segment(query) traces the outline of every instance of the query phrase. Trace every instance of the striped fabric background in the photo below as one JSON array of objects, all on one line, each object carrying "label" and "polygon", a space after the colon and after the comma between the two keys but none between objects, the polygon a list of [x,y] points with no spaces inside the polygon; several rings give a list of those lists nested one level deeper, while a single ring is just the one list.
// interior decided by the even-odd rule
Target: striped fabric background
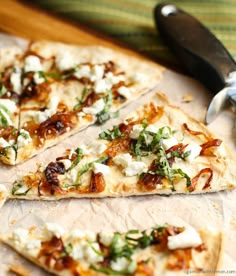
[{"label": "striped fabric background", "polygon": [[[46,9],[84,24],[91,28],[101,31],[111,36],[116,39],[120,40],[141,52],[148,55],[157,60],[162,61],[168,64],[176,64],[176,60],[164,45],[161,40],[155,28],[153,17],[153,9],[156,4],[163,1],[151,0],[62,0],[34,0],[35,3]],[[222,41],[234,58],[236,58],[236,0],[171,0],[170,2],[190,13],[200,20],[204,24],[216,35],[218,39]]]}]

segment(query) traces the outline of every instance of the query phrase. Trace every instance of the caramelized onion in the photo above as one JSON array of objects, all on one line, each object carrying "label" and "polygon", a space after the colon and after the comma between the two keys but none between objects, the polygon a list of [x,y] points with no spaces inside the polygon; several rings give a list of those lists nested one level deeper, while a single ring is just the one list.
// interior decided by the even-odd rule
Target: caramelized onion
[{"label": "caramelized onion", "polygon": [[92,193],[99,193],[104,191],[105,187],[106,186],[104,177],[102,173],[101,172],[97,173],[94,173],[92,170],[92,173],[89,186],[89,192]]},{"label": "caramelized onion", "polygon": [[208,149],[212,147],[220,146],[222,142],[222,140],[218,139],[213,139],[211,140],[210,140],[207,142],[201,145],[202,149],[200,153],[200,155],[202,155],[206,154]]},{"label": "caramelized onion", "polygon": [[45,264],[48,268],[52,268],[51,265],[53,262],[53,268],[57,271],[62,271],[66,269],[70,270],[72,274],[72,275],[77,276],[81,275],[77,272],[77,264],[75,260],[70,256],[66,253],[65,247],[61,238],[58,238],[54,236],[49,241],[45,241],[41,243],[41,248],[40,252],[38,256],[39,260],[41,258],[43,259]]},{"label": "caramelized onion", "polygon": [[205,185],[203,186],[203,190],[209,188],[210,188],[210,184],[213,176],[213,172],[212,169],[208,168],[205,168],[201,170],[191,181],[191,186],[189,188],[190,191],[194,191],[198,183],[198,181],[201,175],[204,174],[209,174],[209,176],[207,180],[206,181]]},{"label": "caramelized onion", "polygon": [[158,163],[157,165],[154,159],[150,166],[147,172],[142,175],[138,181],[138,186],[140,186],[142,190],[148,191],[152,191],[152,190],[156,189],[156,185],[162,183],[162,178],[163,180],[164,176],[153,173],[150,172],[154,171],[154,172],[158,170]]},{"label": "caramelized onion", "polygon": [[64,164],[59,162],[50,162],[46,168],[45,171],[45,179],[43,179],[41,184],[39,185],[39,189],[40,195],[42,191],[44,195],[45,194],[52,195],[59,194],[63,194],[64,192],[60,187],[60,183],[58,177],[58,175],[62,175],[66,173],[65,169]]},{"label": "caramelized onion", "polygon": [[191,134],[195,136],[197,136],[202,135],[206,140],[210,140],[211,138],[204,133],[205,132],[199,131],[191,130],[185,122],[183,125],[183,128]]}]

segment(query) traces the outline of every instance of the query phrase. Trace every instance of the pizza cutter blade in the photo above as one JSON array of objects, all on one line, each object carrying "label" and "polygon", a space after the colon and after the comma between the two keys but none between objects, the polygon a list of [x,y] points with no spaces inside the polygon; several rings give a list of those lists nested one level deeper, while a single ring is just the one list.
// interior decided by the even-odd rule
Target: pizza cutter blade
[{"label": "pizza cutter blade", "polygon": [[159,32],[169,47],[176,55],[191,75],[203,83],[215,95],[211,101],[208,108],[206,118],[206,123],[212,122],[222,110],[228,102],[230,102],[236,105],[236,63],[232,57],[220,41],[203,25],[195,18],[172,4],[164,3],[156,5],[154,13],[155,22]]}]

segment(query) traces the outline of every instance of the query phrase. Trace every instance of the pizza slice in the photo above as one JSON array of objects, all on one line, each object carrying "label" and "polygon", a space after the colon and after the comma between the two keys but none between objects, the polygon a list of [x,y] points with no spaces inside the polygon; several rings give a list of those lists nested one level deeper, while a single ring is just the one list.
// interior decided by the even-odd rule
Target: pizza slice
[{"label": "pizza slice", "polygon": [[235,159],[222,140],[216,137],[208,130],[206,126],[194,120],[180,109],[167,103],[166,99],[160,95],[156,95],[151,103],[147,104],[133,113],[122,123],[100,133],[98,138],[88,145],[80,145],[76,148],[66,150],[65,154],[46,164],[41,164],[36,172],[29,173],[14,182],[9,198],[13,198],[33,200],[55,200],[64,198],[101,197],[113,197],[154,194],[168,195],[180,193],[185,194],[194,194],[214,192],[235,189],[236,185]]},{"label": "pizza slice", "polygon": [[[7,164],[16,164],[24,161],[73,134],[94,123],[101,124],[113,117],[118,115],[118,109],[140,95],[153,89],[160,79],[162,68],[150,62],[141,61],[137,59],[123,55],[106,48],[91,46],[74,46],[57,43],[43,42],[36,42],[29,45],[28,49],[20,54],[6,68],[5,63],[0,65],[2,72],[1,85],[17,97],[20,107],[20,120],[16,123],[17,135],[15,148],[17,152],[15,161],[12,157]],[[6,138],[1,134],[2,139]],[[1,158],[4,163],[5,158]]]},{"label": "pizza slice", "polygon": [[20,80],[16,79],[17,74],[17,70],[16,61],[18,57],[22,55],[22,51],[17,47],[11,47],[7,48],[0,49],[0,60],[1,58],[0,67],[1,74],[0,85],[0,160],[7,164],[11,164],[15,162],[16,157],[18,130],[20,111],[20,97],[19,93],[20,93],[18,85]]},{"label": "pizza slice", "polygon": [[220,232],[199,231],[189,225],[179,227],[167,224],[161,225],[157,225],[150,229],[146,230],[131,230],[125,233],[113,232],[102,232],[96,233],[88,231],[74,230],[67,232],[59,225],[52,223],[46,223],[43,230],[33,227],[29,229],[18,228],[11,233],[1,237],[2,242],[6,243],[20,254],[35,264],[56,275],[79,275],[84,276],[91,275],[147,275],[151,276],[166,275],[181,275],[190,271],[199,275],[206,270],[216,271],[219,266],[222,248],[222,236]]}]

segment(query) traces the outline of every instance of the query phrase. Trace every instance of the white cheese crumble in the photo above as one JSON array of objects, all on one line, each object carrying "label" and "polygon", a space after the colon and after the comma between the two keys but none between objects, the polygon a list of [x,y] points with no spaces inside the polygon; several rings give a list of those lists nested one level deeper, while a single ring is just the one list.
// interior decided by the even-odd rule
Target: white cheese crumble
[{"label": "white cheese crumble", "polygon": [[13,91],[17,93],[18,94],[20,94],[22,89],[21,78],[21,72],[20,68],[15,68],[15,69],[11,75],[10,77],[10,81],[12,85],[13,89]]},{"label": "white cheese crumble", "polygon": [[35,72],[33,76],[33,77],[35,84],[40,84],[44,82],[45,82],[45,78],[40,75],[39,72]]},{"label": "white cheese crumble", "polygon": [[124,75],[115,75],[111,72],[108,72],[105,76],[106,79],[111,85],[112,86],[120,82],[121,81],[125,81],[125,79]]},{"label": "white cheese crumble", "polygon": [[111,243],[113,239],[114,234],[112,233],[105,232],[101,232],[100,234],[99,232],[99,240],[102,244],[106,246],[110,246]]},{"label": "white cheese crumble", "polygon": [[113,160],[116,165],[119,165],[123,167],[127,167],[129,163],[130,164],[132,161],[132,157],[129,153],[125,153],[123,154],[119,154],[114,157]]},{"label": "white cheese crumble", "polygon": [[129,136],[130,136],[131,139],[138,139],[138,138],[140,134],[143,130],[143,126],[140,124],[136,124],[135,126],[134,124],[132,131],[131,131]]},{"label": "white cheese crumble", "polygon": [[123,167],[124,168],[124,172],[126,176],[134,176],[143,172],[147,171],[147,166],[144,162],[138,161],[132,161],[132,157],[130,154],[126,153],[127,154],[119,154],[114,157],[113,160],[116,165],[119,165]]},{"label": "white cheese crumble", "polygon": [[39,71],[43,71],[43,68],[40,60],[39,57],[31,55],[25,58],[24,65],[24,70],[25,72],[29,72],[34,71],[32,72]]},{"label": "white cheese crumble", "polygon": [[167,150],[173,146],[178,144],[178,140],[173,136],[167,139],[163,139],[162,141],[162,145],[165,150]]},{"label": "white cheese crumble", "polygon": [[86,149],[84,145],[83,144],[84,148],[83,148],[85,155],[87,152],[87,154],[89,153],[94,154],[98,154],[98,155],[104,152],[107,148],[107,146],[101,142],[97,141],[96,141],[92,143],[87,146],[87,147]]},{"label": "white cheese crumble", "polygon": [[63,235],[65,231],[64,230],[60,225],[53,223],[46,223],[45,226],[45,231],[48,235],[49,233],[49,236],[54,236],[54,235],[58,238],[59,238]]},{"label": "white cheese crumble", "polygon": [[5,138],[0,137],[0,147],[4,147],[3,148],[11,146],[14,144],[14,140],[10,140],[9,142],[4,139]]},{"label": "white cheese crumble", "polygon": [[90,80],[93,82],[97,81],[101,79],[102,79],[102,78],[104,74],[104,69],[105,69],[104,65],[96,65],[92,67],[91,71],[91,75]]},{"label": "white cheese crumble", "polygon": [[128,164],[128,165],[124,170],[125,175],[128,176],[134,176],[147,171],[147,166],[144,162],[138,161],[132,161],[132,162]]},{"label": "white cheese crumble", "polygon": [[97,94],[102,93],[106,93],[107,90],[111,89],[112,85],[109,80],[105,79],[102,79],[98,80],[95,82],[94,89]]},{"label": "white cheese crumble", "polygon": [[76,71],[73,75],[77,78],[79,79],[84,77],[90,79],[91,74],[91,70],[90,66],[86,65],[80,65],[76,70]]},{"label": "white cheese crumble", "polygon": [[95,102],[94,103],[92,106],[88,107],[84,107],[83,110],[84,113],[89,114],[95,115],[102,111],[104,109],[105,105],[105,103],[103,99],[100,99]]},{"label": "white cheese crumble", "polygon": [[128,259],[124,257],[119,257],[121,258],[117,258],[115,261],[111,261],[111,268],[116,271],[121,271],[125,270],[126,272],[126,270],[130,272],[130,273],[134,272],[134,271],[136,268],[136,264],[133,262],[132,262]]},{"label": "white cheese crumble", "polygon": [[95,263],[103,261],[103,258],[102,253],[101,253],[99,244],[96,242],[92,242],[94,243],[88,243],[88,244],[84,249],[84,256],[86,260],[90,263]]},{"label": "white cheese crumble", "polygon": [[15,102],[11,100],[7,99],[0,99],[0,105],[3,105],[9,112],[13,113],[17,111],[17,107]]},{"label": "white cheese crumble", "polygon": [[3,206],[8,196],[8,192],[6,188],[3,184],[0,184],[0,208]]},{"label": "white cheese crumble", "polygon": [[32,257],[37,257],[40,251],[41,247],[41,241],[39,240],[28,240],[25,246],[26,250],[29,251],[30,255],[34,256]]},{"label": "white cheese crumble", "polygon": [[117,89],[119,90],[117,90],[120,95],[125,97],[126,99],[130,98],[131,94],[131,90],[127,87],[126,86],[122,86]]},{"label": "white cheese crumble", "polygon": [[91,241],[95,241],[96,239],[96,233],[93,232],[88,230],[84,231],[83,231],[79,229],[76,229],[74,230],[70,233],[69,240],[74,241],[80,239],[78,240],[86,238],[87,240]]},{"label": "white cheese crumble", "polygon": [[96,163],[96,161],[93,165],[93,170],[95,174],[98,173],[103,173],[101,174],[106,175],[110,174],[110,170],[109,166],[99,163]]},{"label": "white cheese crumble", "polygon": [[25,244],[26,243],[28,238],[29,232],[27,229],[19,228],[17,229],[15,229],[12,234],[12,239],[13,239],[15,243],[21,244]]},{"label": "white cheese crumble", "polygon": [[184,248],[195,247],[203,243],[199,234],[193,227],[189,226],[187,226],[184,231],[179,234],[172,236],[168,236],[168,248],[171,250]]},{"label": "white cheese crumble", "polygon": [[22,147],[26,146],[33,141],[32,140],[32,139],[29,132],[24,129],[20,129],[19,134],[17,138],[17,143],[18,147]]},{"label": "white cheese crumble", "polygon": [[61,71],[65,71],[71,69],[76,66],[75,61],[73,57],[68,51],[64,51],[64,52],[59,54],[56,58],[55,63],[56,63],[56,67]]},{"label": "white cheese crumble", "polygon": [[82,241],[78,244],[74,244],[73,247],[71,254],[72,257],[76,260],[82,260],[84,257],[84,252],[83,252],[86,245],[86,242],[84,241]]},{"label": "white cheese crumble", "polygon": [[56,96],[52,96],[49,100],[47,105],[47,109],[46,109],[43,111],[37,111],[32,113],[32,117],[33,115],[35,119],[38,123],[41,123],[48,119],[50,117],[57,112],[57,108],[60,100],[60,98]]},{"label": "white cheese crumble", "polygon": [[202,147],[197,144],[192,142],[193,143],[191,143],[185,148],[185,152],[191,151],[190,152],[190,153],[185,159],[189,162],[193,162],[194,159],[198,156],[199,156],[200,153],[202,149]]},{"label": "white cheese crumble", "polygon": [[63,160],[59,160],[58,162],[63,163],[64,166],[66,170],[70,168],[72,164],[71,160],[67,159],[61,159]]}]

